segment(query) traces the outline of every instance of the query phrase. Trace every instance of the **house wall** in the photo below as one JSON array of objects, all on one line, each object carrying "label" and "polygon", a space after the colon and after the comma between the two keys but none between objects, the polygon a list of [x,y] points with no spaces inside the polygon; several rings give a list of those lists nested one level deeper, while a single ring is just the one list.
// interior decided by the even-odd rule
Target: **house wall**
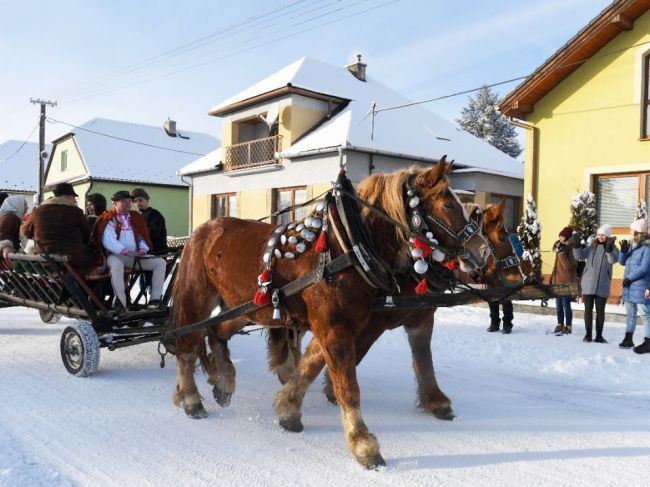
[{"label": "house wall", "polygon": [[[150,202],[151,206],[161,212],[165,218],[168,236],[183,236],[188,234],[188,208],[189,204],[188,197],[188,188],[182,188],[168,187],[149,185],[142,185],[135,183],[119,183],[111,182],[93,181],[90,192],[95,193],[101,193],[107,200],[108,209],[112,207],[111,196],[116,192],[120,190],[131,190],[135,187],[139,186],[144,188],[150,196]],[[79,202],[85,201],[85,194],[88,190],[88,187],[83,194],[77,190],[76,192],[80,195]],[[134,203],[133,208],[137,209]]]},{"label": "house wall", "polygon": [[[86,178],[88,174],[87,168],[84,163],[80,152],[74,140],[74,136],[67,139],[56,144],[50,159],[49,166],[46,172],[46,179],[44,183],[46,187],[62,182],[68,182]],[[61,172],[61,153],[67,150],[67,169]]]},{"label": "house wall", "polygon": [[[571,195],[582,190],[595,190],[591,185],[591,176],[597,174],[650,169],[649,151],[650,141],[640,141],[642,57],[650,48],[648,44],[632,47],[650,41],[650,11],[636,20],[632,31],[621,33],[536,104],[527,121],[538,129],[537,153],[538,157],[537,198],[539,217],[544,227],[541,244],[543,250],[549,250],[561,229],[569,223]],[[525,192],[530,193],[532,188],[532,151],[526,150]],[[531,148],[532,133],[527,133],[527,149]]]}]

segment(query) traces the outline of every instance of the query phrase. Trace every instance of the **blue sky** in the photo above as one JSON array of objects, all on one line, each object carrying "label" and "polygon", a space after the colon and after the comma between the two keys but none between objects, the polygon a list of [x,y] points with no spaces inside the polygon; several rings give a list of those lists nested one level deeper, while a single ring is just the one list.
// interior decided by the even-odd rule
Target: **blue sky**
[{"label": "blue sky", "polygon": [[[186,0],[96,1],[86,0],[30,1],[0,0],[0,143],[8,139],[25,139],[37,123],[38,108],[28,103],[31,96],[57,100],[60,105],[47,111],[50,117],[77,125],[96,116],[160,126],[167,117],[177,120],[179,129],[209,132],[219,138],[219,120],[206,114],[214,105],[304,55],[343,66],[362,53],[369,75],[413,100],[432,98],[531,73],[611,1],[604,0],[494,0],[490,1],[392,0],[354,0],[210,1]],[[452,121],[467,102],[467,95],[427,104],[427,108]],[[147,65],[116,74],[118,70],[203,38],[203,46],[191,44],[182,55],[155,59]],[[47,124],[48,141],[69,130],[61,124]],[[516,84],[498,87],[499,94],[506,95]],[[37,129],[30,140],[38,141]]]}]

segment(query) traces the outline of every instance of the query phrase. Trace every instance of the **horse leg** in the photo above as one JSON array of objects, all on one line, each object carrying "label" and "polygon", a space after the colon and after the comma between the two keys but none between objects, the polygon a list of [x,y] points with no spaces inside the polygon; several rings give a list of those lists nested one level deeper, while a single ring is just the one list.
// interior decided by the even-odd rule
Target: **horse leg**
[{"label": "horse leg", "polygon": [[218,327],[214,327],[209,330],[208,341],[211,351],[209,359],[204,367],[208,375],[208,383],[213,386],[213,397],[220,406],[227,407],[230,403],[233,394],[235,390],[235,383],[236,371],[230,357],[230,353],[228,345],[228,340],[238,331],[242,329],[248,324],[248,320],[241,318],[236,319],[223,322]]},{"label": "horse leg", "polygon": [[453,420],[455,416],[451,407],[451,401],[440,389],[437,383],[432,360],[431,343],[433,328],[433,320],[430,315],[418,322],[405,327],[411,349],[413,361],[413,366],[417,382],[418,407],[440,419],[447,420]]},{"label": "horse leg", "polygon": [[275,410],[279,420],[280,425],[288,431],[299,432],[304,429],[301,419],[301,408],[303,399],[307,389],[320,372],[324,366],[325,362],[319,342],[312,338],[299,362],[294,374],[289,379],[284,386],[279,392],[274,403]]},{"label": "horse leg", "polygon": [[201,356],[205,357],[206,351],[202,333],[194,333],[177,339],[177,363],[178,369],[176,385],[173,400],[176,406],[183,406],[186,415],[194,419],[200,419],[206,417],[207,413],[201,402],[201,398],[196,385],[194,374],[197,357]]},{"label": "horse leg", "polygon": [[344,324],[345,328],[334,330],[330,329],[323,333],[319,327],[313,327],[314,334],[319,341],[331,376],[337,401],[341,409],[341,418],[348,446],[359,463],[369,469],[385,465],[384,460],[381,455],[378,442],[375,436],[370,433],[362,417],[360,407],[360,392],[356,374],[356,356],[354,344],[354,337],[349,332],[350,326]]},{"label": "horse leg", "polygon": [[272,328],[268,330],[268,339],[267,343],[268,349],[268,362],[270,371],[276,374],[281,384],[285,385],[294,372],[301,358],[301,342],[304,332],[295,329],[281,328]]}]

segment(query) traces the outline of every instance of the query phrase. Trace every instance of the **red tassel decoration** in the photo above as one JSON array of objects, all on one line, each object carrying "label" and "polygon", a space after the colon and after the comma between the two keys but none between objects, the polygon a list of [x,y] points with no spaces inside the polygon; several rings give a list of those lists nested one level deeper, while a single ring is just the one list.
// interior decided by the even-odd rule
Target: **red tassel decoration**
[{"label": "red tassel decoration", "polygon": [[258,278],[258,281],[260,284],[265,282],[269,282],[271,278],[271,274],[269,269],[267,268],[263,270],[263,271]]},{"label": "red tassel decoration", "polygon": [[258,306],[260,306],[267,305],[271,303],[271,299],[270,294],[268,291],[263,292],[260,290],[258,290],[255,295],[253,299],[253,303]]},{"label": "red tassel decoration", "polygon": [[457,263],[455,259],[451,259],[449,260],[442,265],[447,268],[451,271],[453,271],[456,269],[457,265]]},{"label": "red tassel decoration", "polygon": [[420,282],[415,288],[415,293],[419,295],[421,295],[426,294],[429,290],[427,281],[424,277]]},{"label": "red tassel decoration", "polygon": [[320,234],[315,246],[315,251],[320,253],[324,252],[328,249],[327,245],[327,241],[326,234],[323,230]]},{"label": "red tassel decoration", "polygon": [[416,238],[414,241],[414,247],[422,250],[422,257],[426,259],[430,254],[431,252],[431,247],[420,240]]}]

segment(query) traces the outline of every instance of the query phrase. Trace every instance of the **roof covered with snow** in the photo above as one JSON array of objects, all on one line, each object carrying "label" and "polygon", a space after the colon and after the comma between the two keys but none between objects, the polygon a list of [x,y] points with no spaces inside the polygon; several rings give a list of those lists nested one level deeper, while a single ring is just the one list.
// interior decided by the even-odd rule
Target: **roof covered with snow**
[{"label": "roof covered with snow", "polygon": [[212,151],[187,165],[182,167],[177,173],[182,176],[206,172],[217,169],[221,163],[222,153],[222,147]]},{"label": "roof covered with snow", "polygon": [[460,129],[454,124],[420,105],[377,113],[375,117],[374,132],[371,137],[371,117],[367,115],[374,101],[378,109],[407,104],[412,102],[368,76],[366,82],[358,80],[347,69],[309,58],[302,58],[214,107],[213,111],[289,85],[294,87],[351,100],[347,107],[330,120],[286,149],[280,156],[291,158],[317,150],[342,146],[360,150],[375,151],[436,161],[445,153],[458,164],[476,167],[523,178],[523,167],[521,163],[485,142]]},{"label": "roof covered with snow", "polygon": [[73,135],[92,178],[129,181],[147,183],[184,185],[177,173],[180,168],[218,148],[220,144],[216,138],[208,134],[186,131],[177,128],[177,137],[168,136],[163,127],[145,125],[99,118],[95,118],[73,129],[69,133],[58,139],[55,143],[70,134]]},{"label": "roof covered with snow", "polygon": [[[38,187],[38,175],[39,145],[36,143],[26,143],[21,149],[22,141],[14,140],[8,140],[0,145],[0,190],[11,191],[23,191],[36,192]],[[46,147],[49,152],[51,146],[47,143]]]}]

